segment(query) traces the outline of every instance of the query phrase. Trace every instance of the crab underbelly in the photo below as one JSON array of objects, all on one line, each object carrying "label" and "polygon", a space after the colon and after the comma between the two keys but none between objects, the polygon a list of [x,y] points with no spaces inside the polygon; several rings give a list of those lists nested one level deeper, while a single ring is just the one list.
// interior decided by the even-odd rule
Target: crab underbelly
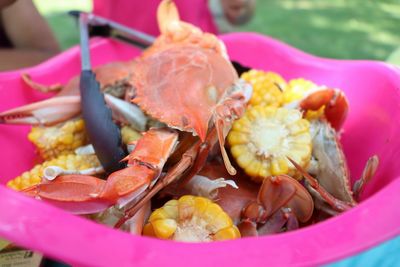
[{"label": "crab underbelly", "polygon": [[339,142],[336,137],[336,132],[325,122],[317,121],[312,123],[312,127],[315,131],[313,136],[313,156],[318,162],[315,175],[321,186],[327,190],[330,194],[339,199],[348,203],[355,203],[351,189],[350,183],[350,179],[346,160]]}]

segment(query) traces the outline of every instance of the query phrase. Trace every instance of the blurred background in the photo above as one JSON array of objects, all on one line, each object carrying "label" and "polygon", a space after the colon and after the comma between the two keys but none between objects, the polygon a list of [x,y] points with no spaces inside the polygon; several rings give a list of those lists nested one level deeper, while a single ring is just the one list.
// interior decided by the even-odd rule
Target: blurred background
[{"label": "blurred background", "polygon": [[[271,36],[309,53],[319,56],[333,58],[386,60],[392,63],[400,64],[400,5],[400,0],[279,0],[258,0],[256,4],[256,11],[251,21],[244,26],[238,27],[233,27],[226,22],[219,5],[219,0],[210,0],[210,6],[221,32],[234,31],[248,31],[259,32]],[[92,0],[33,0],[40,12],[48,21],[64,50],[78,43],[79,39],[76,23],[73,18],[67,15],[66,11],[73,10],[91,11],[92,7]]]}]

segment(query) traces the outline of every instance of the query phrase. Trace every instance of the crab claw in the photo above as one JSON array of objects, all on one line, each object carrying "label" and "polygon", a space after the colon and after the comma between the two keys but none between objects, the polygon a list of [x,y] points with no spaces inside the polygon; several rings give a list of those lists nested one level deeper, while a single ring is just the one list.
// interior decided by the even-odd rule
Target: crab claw
[{"label": "crab claw", "polygon": [[175,148],[178,136],[178,132],[167,129],[152,129],[144,134],[138,143],[135,149],[130,155],[127,168],[115,172],[110,175],[106,181],[92,176],[78,175],[71,175],[61,176],[51,181],[45,180],[41,183],[28,188],[23,191],[26,195],[42,199],[54,205],[76,214],[89,214],[103,211],[113,205],[119,205],[120,209],[145,192],[159,176],[165,163]]},{"label": "crab claw", "polygon": [[77,116],[80,112],[81,109],[80,104],[80,97],[75,95],[71,95],[69,96],[62,96],[56,97],[38,102],[19,107],[6,111],[0,113],[0,123],[11,124],[19,124],[42,125],[46,126],[55,124]]},{"label": "crab claw", "polygon": [[286,175],[280,175],[276,176],[272,176],[264,179],[258,195],[258,200],[264,207],[267,217],[271,216],[278,210],[283,207],[290,208],[291,211],[300,222],[306,222],[311,218],[314,207],[313,199],[306,189],[296,180]]},{"label": "crab claw", "polygon": [[326,118],[330,123],[335,130],[339,130],[343,124],[347,116],[349,106],[348,101],[346,97],[343,92],[337,89],[325,88],[327,89],[318,90],[311,94],[301,101],[300,108],[304,110],[311,110],[316,111],[325,105],[324,113]]},{"label": "crab claw", "polygon": [[90,214],[103,211],[113,205],[117,204],[121,206],[125,205],[145,191],[149,187],[152,180],[155,176],[155,172],[144,165],[137,165],[117,171],[111,174],[107,181],[92,176],[80,175],[70,175],[60,176],[51,181],[45,181],[39,184],[26,189],[22,192],[30,196],[42,199],[58,207],[75,214]]},{"label": "crab claw", "polygon": [[298,229],[298,222],[307,222],[312,216],[314,208],[314,203],[312,197],[304,187],[296,180],[286,175],[265,177],[258,193],[257,201],[249,202],[243,210],[242,215],[243,220],[238,226],[241,232],[245,236],[249,236],[266,235],[280,232],[285,225],[287,230]]},{"label": "crab claw", "polygon": [[38,198],[46,201],[58,207],[76,214],[88,214],[102,211],[112,205],[112,203],[94,197],[100,193],[106,182],[103,180],[92,176],[80,175],[64,175],[66,176],[61,176],[51,181],[43,181],[41,184],[35,185],[24,190],[22,192],[29,196]]},{"label": "crab claw", "polygon": [[157,10],[157,18],[159,27],[161,34],[156,40],[154,44],[145,54],[151,53],[154,51],[158,51],[166,49],[175,44],[182,43],[190,44],[213,50],[221,55],[226,59],[228,59],[228,57],[225,46],[215,35],[207,33],[203,33],[201,29],[193,25],[180,20],[179,12],[175,4],[172,0],[162,0]]}]

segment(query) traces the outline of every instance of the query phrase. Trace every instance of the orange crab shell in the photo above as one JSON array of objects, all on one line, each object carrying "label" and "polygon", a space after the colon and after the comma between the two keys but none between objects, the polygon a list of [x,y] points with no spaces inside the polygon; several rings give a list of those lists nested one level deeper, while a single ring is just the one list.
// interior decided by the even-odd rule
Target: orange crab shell
[{"label": "orange crab shell", "polygon": [[176,44],[175,46],[137,59],[134,66],[135,70],[133,77],[133,82],[136,92],[133,102],[139,105],[145,112],[172,127],[197,134],[201,139],[205,140],[209,124],[216,106],[238,78],[237,74],[232,65],[221,55],[210,49],[206,49],[193,44]]}]

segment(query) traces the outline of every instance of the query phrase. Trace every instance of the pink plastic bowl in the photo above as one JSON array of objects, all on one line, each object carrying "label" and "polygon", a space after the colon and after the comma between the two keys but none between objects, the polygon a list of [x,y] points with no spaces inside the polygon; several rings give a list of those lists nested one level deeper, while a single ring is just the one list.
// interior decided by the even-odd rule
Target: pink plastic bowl
[{"label": "pink plastic bowl", "polygon": [[[376,153],[381,161],[377,175],[366,189],[362,203],[346,213],[313,226],[292,232],[270,236],[204,244],[188,244],[170,242],[130,235],[69,214],[45,203],[31,199],[0,185],[0,236],[26,247],[42,252],[51,257],[73,264],[87,266],[154,266],[159,263],[165,266],[217,266],[232,265],[294,266],[323,264],[350,256],[395,236],[400,233],[400,178],[400,169],[396,163],[400,156],[400,71],[384,63],[367,61],[343,61],[318,58],[301,52],[271,38],[249,33],[223,35],[231,58],[252,67],[281,73],[286,79],[301,77],[312,80],[316,83],[343,89],[350,101],[350,112],[344,128],[342,140],[353,178],[359,177],[368,157]],[[0,180],[3,184],[34,165],[34,148],[27,140],[28,127],[0,125],[0,160],[2,164]],[[65,83],[80,71],[79,49],[75,47],[39,66],[27,70],[36,81],[48,84],[59,82]],[[6,109],[42,99],[49,96],[30,90],[20,79],[21,71],[0,74],[0,87],[1,111]],[[128,60],[139,54],[138,50],[126,45],[103,39],[96,39],[91,42],[92,63],[97,65],[115,60]]]}]

